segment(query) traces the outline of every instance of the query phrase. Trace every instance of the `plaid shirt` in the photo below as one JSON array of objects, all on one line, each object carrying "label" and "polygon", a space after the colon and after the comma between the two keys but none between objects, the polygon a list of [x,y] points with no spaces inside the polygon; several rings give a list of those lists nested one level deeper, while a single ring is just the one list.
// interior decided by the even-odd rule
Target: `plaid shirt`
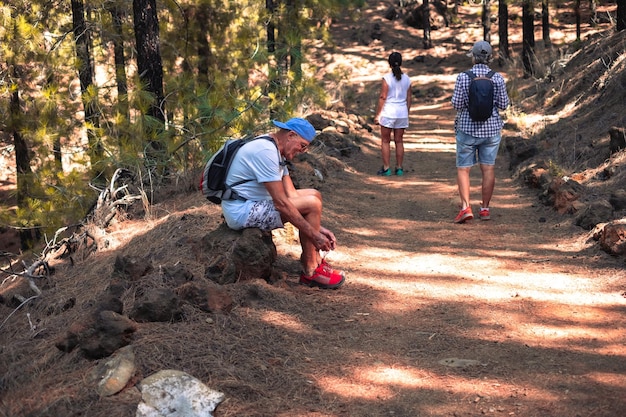
[{"label": "plaid shirt", "polygon": [[[509,100],[506,89],[504,78],[497,72],[493,75],[492,80],[494,84],[494,107],[492,116],[487,120],[483,122],[477,122],[472,120],[469,114],[468,105],[469,100],[468,96],[470,81],[470,77],[463,72],[457,76],[456,82],[452,99],[452,105],[457,111],[455,122],[455,131],[460,131],[472,136],[482,138],[493,137],[499,135],[504,124],[499,114],[498,109],[503,110],[507,108],[509,104]],[[476,76],[484,76],[491,70],[486,64],[476,64],[471,68]]]}]

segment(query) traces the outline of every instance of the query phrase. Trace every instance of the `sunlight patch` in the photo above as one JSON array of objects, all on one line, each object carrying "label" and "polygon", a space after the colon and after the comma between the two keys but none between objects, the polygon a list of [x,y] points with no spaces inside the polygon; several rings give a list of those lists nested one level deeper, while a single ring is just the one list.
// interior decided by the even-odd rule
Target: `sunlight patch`
[{"label": "sunlight patch", "polygon": [[332,377],[323,377],[318,379],[318,384],[324,391],[333,393],[346,398],[356,398],[376,401],[385,400],[389,400],[393,398],[395,394],[389,387],[383,387],[375,384],[365,383],[359,383],[350,381],[344,378]]},{"label": "sunlight patch", "polygon": [[310,333],[311,329],[307,326],[304,325],[298,320],[291,315],[286,314],[279,312],[269,311],[262,314],[261,321],[271,325],[279,328],[283,328],[292,332],[299,333]]}]

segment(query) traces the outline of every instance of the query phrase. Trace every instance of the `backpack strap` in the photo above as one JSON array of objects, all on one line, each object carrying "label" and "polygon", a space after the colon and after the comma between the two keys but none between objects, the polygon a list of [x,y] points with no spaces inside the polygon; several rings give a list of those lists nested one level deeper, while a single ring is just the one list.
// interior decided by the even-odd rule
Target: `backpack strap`
[{"label": "backpack strap", "polygon": [[[472,80],[477,77],[472,70],[468,70],[463,72],[468,75],[470,79],[471,80]],[[490,70],[484,77],[489,78],[491,79],[496,72],[494,70]]]},{"label": "backpack strap", "polygon": [[[230,191],[230,199],[235,199],[243,201],[247,201],[246,199],[238,195],[238,193],[232,188],[234,187],[251,181],[254,179],[242,179],[230,185],[226,184],[226,185]],[[272,137],[268,135],[259,135],[261,136],[251,137],[245,138],[246,143],[258,139],[265,139],[273,143],[276,147],[278,152],[278,147],[276,143]],[[280,158],[280,152],[279,154],[279,160]]]}]

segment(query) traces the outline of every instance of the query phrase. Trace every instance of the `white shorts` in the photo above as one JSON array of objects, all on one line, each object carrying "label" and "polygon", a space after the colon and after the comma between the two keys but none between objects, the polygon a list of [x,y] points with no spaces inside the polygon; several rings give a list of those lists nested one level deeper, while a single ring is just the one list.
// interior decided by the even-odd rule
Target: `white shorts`
[{"label": "white shorts", "polygon": [[264,231],[269,231],[284,227],[280,214],[271,200],[262,200],[264,201],[247,202],[249,205],[249,214],[243,226],[245,228],[258,228]]},{"label": "white shorts", "polygon": [[379,124],[384,127],[392,129],[399,129],[404,128],[404,129],[409,127],[409,118],[390,118],[382,116],[379,119]]}]

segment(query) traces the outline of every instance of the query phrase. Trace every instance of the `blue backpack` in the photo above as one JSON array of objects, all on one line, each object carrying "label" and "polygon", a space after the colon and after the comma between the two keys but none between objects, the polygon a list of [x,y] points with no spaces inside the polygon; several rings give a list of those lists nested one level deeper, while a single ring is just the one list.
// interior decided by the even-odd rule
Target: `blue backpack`
[{"label": "blue backpack", "polygon": [[470,77],[469,96],[469,106],[468,108],[471,119],[475,121],[486,121],[492,116],[494,104],[494,86],[491,78],[496,73],[492,69],[487,75],[478,77],[470,70],[464,72]]}]

